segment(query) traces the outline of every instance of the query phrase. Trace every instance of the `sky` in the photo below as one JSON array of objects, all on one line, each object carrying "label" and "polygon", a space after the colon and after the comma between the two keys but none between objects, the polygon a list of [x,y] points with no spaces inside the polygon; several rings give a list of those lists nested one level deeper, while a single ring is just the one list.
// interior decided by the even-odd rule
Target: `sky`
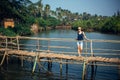
[{"label": "sky", "polygon": [[[43,5],[46,6],[44,5],[49,4],[51,8],[51,10],[54,10],[55,12],[56,8],[61,7],[63,9],[67,9],[73,13],[79,12],[77,13],[82,14],[84,12],[90,13],[92,15],[96,14],[98,15],[107,16],[111,16],[115,14],[113,13],[115,13],[119,10],[120,12],[120,0],[42,0]],[[38,1],[40,0],[31,0],[33,3]]]}]

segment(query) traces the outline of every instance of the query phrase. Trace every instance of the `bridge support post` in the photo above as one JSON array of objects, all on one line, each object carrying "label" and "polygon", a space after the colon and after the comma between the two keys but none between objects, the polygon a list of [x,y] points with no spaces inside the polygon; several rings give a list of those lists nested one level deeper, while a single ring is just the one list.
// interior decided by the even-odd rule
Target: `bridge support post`
[{"label": "bridge support post", "polygon": [[62,60],[61,58],[60,67],[60,75],[62,78]]},{"label": "bridge support post", "polygon": [[47,58],[48,60],[48,71],[51,71],[52,65],[52,63],[51,58]]},{"label": "bridge support post", "polygon": [[68,62],[67,64],[68,60],[66,60],[66,74],[68,74]]},{"label": "bridge support post", "polygon": [[23,68],[23,54],[21,57],[21,65]]},{"label": "bridge support post", "polygon": [[95,78],[96,73],[97,69],[97,65],[95,65],[95,62],[91,62],[91,79],[93,79],[94,80]]},{"label": "bridge support post", "polygon": [[85,80],[86,72],[87,61],[85,60],[84,59],[83,67],[82,78],[82,80]]},{"label": "bridge support post", "polygon": [[32,73],[34,73],[36,66],[38,58],[38,51],[35,58],[34,65],[32,71]]},{"label": "bridge support post", "polygon": [[0,64],[1,67],[5,59],[7,52],[6,54],[6,50],[3,56],[2,60]]},{"label": "bridge support post", "polygon": [[6,47],[5,51],[6,55],[5,53],[7,63],[8,65],[8,49],[7,51],[8,47],[8,38],[6,36]]},{"label": "bridge support post", "polygon": [[[19,54],[20,47],[19,40],[19,36],[16,36],[17,44],[17,48]],[[21,61],[21,65],[23,68],[23,55],[20,56]]]},{"label": "bridge support post", "polygon": [[91,54],[92,58],[94,56],[93,53],[92,43],[92,39],[90,42],[90,46]]},{"label": "bridge support post", "polygon": [[9,63],[8,58],[8,54],[6,54],[7,65]]}]

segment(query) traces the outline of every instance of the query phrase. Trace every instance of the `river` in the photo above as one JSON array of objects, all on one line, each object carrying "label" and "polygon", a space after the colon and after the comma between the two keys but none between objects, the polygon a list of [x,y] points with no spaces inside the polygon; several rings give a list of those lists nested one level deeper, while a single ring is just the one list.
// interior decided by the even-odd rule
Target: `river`
[{"label": "river", "polygon": [[[14,58],[9,58],[12,60],[10,60],[8,65],[3,65],[0,69],[0,80],[81,80],[82,76],[82,71],[83,65],[81,64],[67,64],[69,65],[64,64],[62,65],[63,69],[61,74],[60,72],[59,63],[52,63],[50,70],[48,67],[48,63],[47,62],[43,62],[42,65],[51,72],[51,74],[47,74],[45,70],[40,70],[40,72],[37,65],[37,67],[34,74],[31,73],[33,65],[33,63],[32,62],[24,61],[24,65],[25,66],[21,67],[20,62],[17,58],[13,59]],[[116,66],[105,66],[106,64],[105,62],[105,65],[98,66],[94,66],[94,70],[92,70],[91,66],[89,66],[87,67],[87,71],[86,80],[119,80],[120,78],[120,67]],[[94,55],[96,56],[111,57],[120,58],[120,44],[118,43],[101,42],[99,43],[95,42],[94,44],[93,42],[93,48],[99,49],[98,48],[106,49],[104,52],[103,50],[102,53],[108,53],[105,55],[100,54],[101,52],[101,51],[97,50],[93,50],[94,53],[99,53]],[[34,37],[51,38],[61,38],[76,39],[77,33],[76,35],[76,31],[70,30],[50,30],[52,31],[42,32],[38,34],[32,35],[29,37]],[[101,40],[120,40],[120,36],[116,35],[106,34],[95,32],[85,32],[88,39],[89,38],[91,40],[96,40],[94,39]],[[78,55],[77,52],[76,42],[65,42],[61,41],[63,42],[50,42],[49,44],[51,45],[58,46],[68,46],[74,48],[70,50],[64,49],[49,49],[51,50],[56,51],[76,52],[76,56]],[[23,43],[30,44],[34,42],[32,40],[28,40]],[[47,42],[42,41],[40,44],[48,44]],[[82,54],[84,56],[85,56],[84,51],[85,53],[85,49]],[[31,49],[34,49],[36,47],[31,47]],[[46,50],[46,48],[42,48],[40,49]],[[88,48],[90,46],[89,42],[88,44]],[[109,55],[108,54],[116,54],[114,55]],[[86,47],[84,42],[84,48]],[[108,51],[111,50],[112,49],[115,51]],[[29,46],[25,46],[23,47],[27,47]],[[72,55],[74,55],[73,53]]]}]

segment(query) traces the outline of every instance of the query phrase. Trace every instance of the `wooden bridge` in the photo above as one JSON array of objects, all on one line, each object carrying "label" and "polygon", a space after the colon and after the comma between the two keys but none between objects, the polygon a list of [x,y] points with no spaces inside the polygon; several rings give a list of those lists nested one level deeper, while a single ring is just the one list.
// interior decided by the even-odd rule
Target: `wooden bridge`
[{"label": "wooden bridge", "polygon": [[[44,38],[30,37],[26,37],[20,36],[12,37],[0,36],[0,55],[3,55],[1,62],[0,60],[0,65],[1,67],[5,59],[6,59],[8,63],[9,56],[13,56],[18,57],[21,59],[21,64],[23,67],[23,60],[28,60],[32,59],[34,62],[34,66],[32,72],[34,72],[36,64],[42,61],[52,62],[56,62],[66,64],[83,64],[83,80],[84,80],[86,65],[92,65],[91,63],[96,62],[98,63],[94,64],[95,65],[103,65],[105,66],[109,64],[104,64],[106,63],[110,63],[109,66],[114,65],[119,66],[120,64],[120,58],[119,56],[120,54],[118,54],[120,52],[119,48],[118,50],[104,49],[94,49],[93,47],[93,43],[103,42],[106,43],[111,43],[120,44],[120,41],[114,40],[94,40],[84,41],[85,43],[84,51],[83,55],[85,56],[80,56],[80,58],[77,54],[77,52],[73,52],[69,51],[70,50],[74,50],[78,48],[74,48],[72,45],[64,46],[54,46],[53,47],[52,42],[54,43],[65,42],[67,45],[67,42],[75,42],[77,41],[73,39],[63,38]],[[117,55],[116,53],[108,54],[110,53],[94,53],[94,50],[105,50],[110,51],[117,52]],[[115,55],[118,57],[104,57],[104,55]],[[54,48],[58,49],[62,49],[62,50],[63,51],[55,51]],[[27,40],[31,40],[31,43],[26,44]],[[67,51],[65,51],[63,49],[68,49],[69,50]],[[41,43],[46,43],[47,42],[48,43],[44,45]],[[105,62],[102,64],[101,63],[101,62]],[[62,69],[62,65],[60,68]],[[104,54],[103,55],[103,56],[100,55]],[[65,61],[68,60],[70,61]],[[44,42],[45,40],[46,42]],[[25,47],[26,46],[28,47]]]}]

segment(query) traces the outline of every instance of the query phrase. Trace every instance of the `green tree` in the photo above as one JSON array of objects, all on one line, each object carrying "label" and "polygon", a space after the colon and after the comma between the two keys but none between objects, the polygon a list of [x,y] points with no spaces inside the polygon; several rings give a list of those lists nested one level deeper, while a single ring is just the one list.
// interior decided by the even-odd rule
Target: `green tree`
[{"label": "green tree", "polygon": [[3,20],[5,18],[13,18],[19,21],[25,21],[26,17],[28,13],[27,12],[26,3],[28,6],[31,2],[28,0],[4,0],[0,1],[0,17],[1,15],[0,20]]},{"label": "green tree", "polygon": [[42,0],[40,0],[36,3],[35,4],[37,7],[37,15],[38,17],[42,17],[43,15],[43,7]]},{"label": "green tree", "polygon": [[47,19],[45,18],[49,17],[50,13],[50,5],[48,4],[47,3],[44,9],[44,18]]},{"label": "green tree", "polygon": [[16,33],[11,30],[13,29],[8,29],[1,27],[0,30],[0,35],[9,36],[16,36]]}]

